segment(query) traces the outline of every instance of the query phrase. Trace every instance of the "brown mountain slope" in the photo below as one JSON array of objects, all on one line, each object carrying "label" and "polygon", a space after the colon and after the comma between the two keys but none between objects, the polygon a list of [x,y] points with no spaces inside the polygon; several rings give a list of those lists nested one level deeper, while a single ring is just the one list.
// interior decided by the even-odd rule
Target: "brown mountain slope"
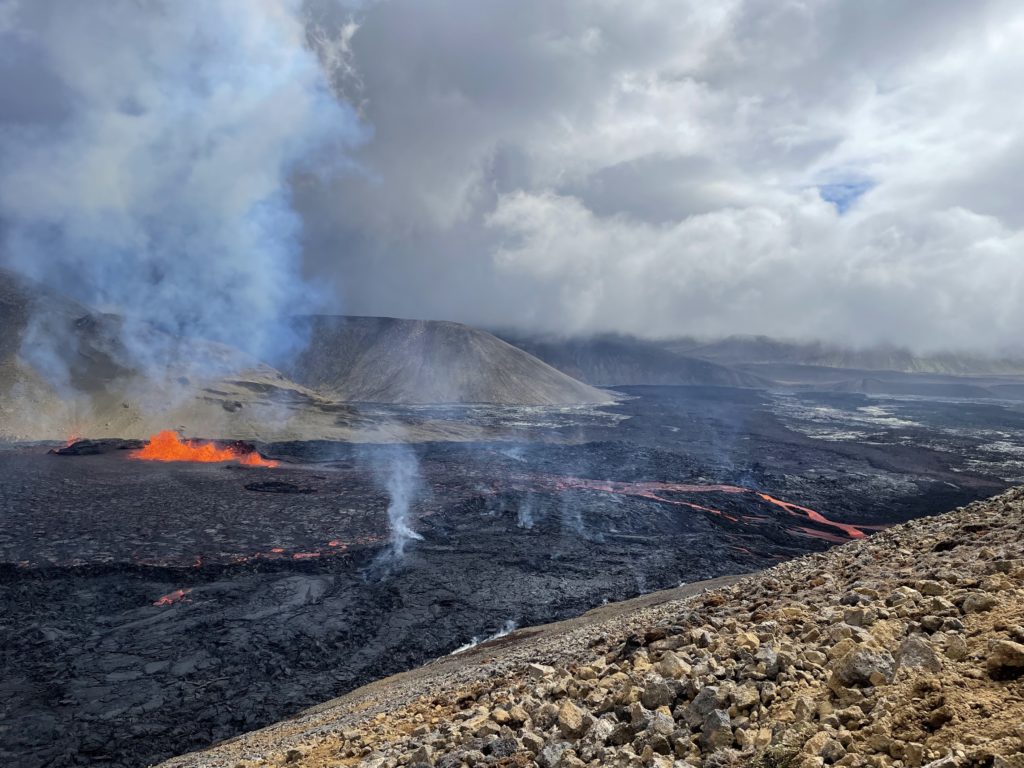
[{"label": "brown mountain slope", "polygon": [[346,401],[418,404],[435,403],[488,403],[510,405],[558,405],[611,402],[610,395],[578,381],[490,334],[459,323],[371,317],[316,316],[301,319],[311,340],[296,362],[287,368],[288,374],[304,385]]},{"label": "brown mountain slope", "polygon": [[[302,382],[225,344],[198,339],[173,337],[139,321],[129,327],[125,318],[99,312],[8,271],[0,270],[0,440],[63,440],[73,436],[142,438],[164,428],[178,429],[190,436],[267,440],[322,439],[373,441],[480,438],[481,427],[442,419],[418,418],[414,424],[360,417],[348,402],[441,404],[490,403],[505,405],[569,405],[610,402],[610,395],[575,380],[489,334],[454,323],[392,320],[381,318],[306,318],[311,342],[292,369]],[[141,368],[134,348],[158,359]]]},{"label": "brown mountain slope", "polygon": [[1024,489],[1017,489],[938,517],[920,519],[873,536],[694,594],[696,585],[601,609],[578,620],[548,627],[525,629],[411,673],[375,683],[288,721],[165,764],[165,768],[291,766],[298,768],[426,766],[540,766],[544,768],[599,766],[816,768],[822,765],[951,768],[1024,765]]}]

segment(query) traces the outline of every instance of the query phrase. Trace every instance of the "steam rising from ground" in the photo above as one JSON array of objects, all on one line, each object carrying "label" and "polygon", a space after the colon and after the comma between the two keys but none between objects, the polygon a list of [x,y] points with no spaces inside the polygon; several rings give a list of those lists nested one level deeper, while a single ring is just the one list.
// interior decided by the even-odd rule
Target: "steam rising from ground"
[{"label": "steam rising from ground", "polygon": [[[136,2],[120,0],[96,4],[65,0],[7,1],[0,26],[0,46],[47,87],[0,107],[0,262],[93,306],[125,313],[124,351],[132,367],[156,373],[172,365],[195,363],[190,347],[174,340],[179,336],[224,340],[264,359],[280,357],[301,342],[282,316],[311,308],[316,298],[300,276],[300,219],[291,207],[291,180],[298,172],[337,170],[362,131],[352,110],[336,99],[320,59],[307,47],[301,0],[213,0],[201,3]],[[26,336],[48,376],[60,377],[63,341],[49,328],[35,327]],[[201,368],[217,367],[217,360],[203,359]],[[238,360],[220,360],[229,369]]]},{"label": "steam rising from ground", "polygon": [[417,459],[411,448],[406,444],[397,444],[388,448],[390,456],[386,462],[386,486],[390,499],[387,512],[390,530],[392,555],[398,560],[403,559],[407,543],[411,540],[422,540],[422,537],[411,528],[409,522],[410,505],[419,483],[419,469]]},{"label": "steam rising from ground", "polygon": [[456,655],[472,649],[480,644],[492,641],[506,636],[518,628],[517,622],[511,619],[507,619],[497,632],[483,639],[477,636],[473,636],[469,642],[453,650],[450,655]]},{"label": "steam rising from ground", "polygon": [[422,536],[411,527],[410,520],[411,506],[421,486],[419,463],[413,448],[408,443],[397,443],[373,447],[366,456],[371,472],[389,496],[387,512],[389,531],[389,547],[378,556],[366,575],[371,578],[383,578],[404,559],[407,545],[413,540],[422,540]]}]

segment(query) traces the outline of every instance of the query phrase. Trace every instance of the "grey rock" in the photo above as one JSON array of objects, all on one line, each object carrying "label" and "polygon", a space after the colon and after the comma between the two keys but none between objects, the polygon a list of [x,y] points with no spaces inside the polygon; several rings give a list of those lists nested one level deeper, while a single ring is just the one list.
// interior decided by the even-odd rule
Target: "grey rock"
[{"label": "grey rock", "polygon": [[428,745],[421,745],[413,752],[409,761],[415,764],[420,763],[429,765],[433,765],[433,749]]},{"label": "grey rock", "polygon": [[833,663],[833,680],[843,687],[868,686],[880,685],[891,682],[896,668],[895,661],[890,653],[886,651],[877,651],[864,648],[855,648]]},{"label": "grey rock", "polygon": [[520,745],[514,738],[499,738],[488,743],[482,751],[486,754],[493,758],[502,758],[511,756],[520,750]]},{"label": "grey rock", "polygon": [[700,743],[702,748],[707,751],[711,751],[732,746],[733,740],[733,732],[730,718],[726,710],[716,709],[707,714],[701,728]]},{"label": "grey rock", "polygon": [[994,609],[998,603],[998,598],[991,594],[983,592],[972,592],[965,597],[962,606],[963,613],[985,612]]},{"label": "grey rock", "polygon": [[654,710],[662,706],[670,706],[673,702],[675,698],[674,691],[663,681],[659,680],[650,682],[644,689],[641,696],[641,703],[648,709]]},{"label": "grey rock", "polygon": [[700,690],[695,698],[684,710],[684,719],[691,728],[698,728],[709,713],[721,705],[718,688],[714,686],[706,686]]},{"label": "grey rock", "polygon": [[896,654],[896,660],[898,667],[904,668],[921,669],[933,672],[940,672],[942,668],[942,661],[930,642],[919,636],[913,636],[904,640],[899,647]]},{"label": "grey rock", "polygon": [[565,743],[551,743],[542,748],[536,759],[537,764],[542,768],[556,768],[561,760],[563,754],[570,746]]},{"label": "grey rock", "polygon": [[615,730],[616,724],[613,720],[607,717],[602,717],[596,721],[587,733],[586,737],[588,742],[604,745]]}]

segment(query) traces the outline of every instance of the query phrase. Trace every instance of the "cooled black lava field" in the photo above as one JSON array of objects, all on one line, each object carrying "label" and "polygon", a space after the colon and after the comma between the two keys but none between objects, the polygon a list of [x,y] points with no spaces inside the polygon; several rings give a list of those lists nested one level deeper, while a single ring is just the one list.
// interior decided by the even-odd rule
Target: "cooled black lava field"
[{"label": "cooled black lava field", "polygon": [[[921,514],[936,513],[1001,490],[1021,478],[1023,412],[1012,403],[869,398],[858,395],[776,395],[745,390],[664,387],[621,389],[628,399],[600,411],[466,408],[441,415],[487,423],[496,439],[485,443],[432,443],[403,448],[322,443],[261,444],[261,453],[282,463],[276,468],[135,461],[126,450],[64,456],[47,453],[49,446],[10,445],[0,452],[0,653],[0,762],[17,766],[144,765],[273,722],[375,678],[409,668],[514,623],[521,626],[563,618],[599,604],[686,581],[757,569]],[[418,468],[410,524],[423,540],[409,540],[402,561],[390,557],[387,480],[392,462],[413,460]],[[387,417],[414,422],[425,410],[395,410]]]}]

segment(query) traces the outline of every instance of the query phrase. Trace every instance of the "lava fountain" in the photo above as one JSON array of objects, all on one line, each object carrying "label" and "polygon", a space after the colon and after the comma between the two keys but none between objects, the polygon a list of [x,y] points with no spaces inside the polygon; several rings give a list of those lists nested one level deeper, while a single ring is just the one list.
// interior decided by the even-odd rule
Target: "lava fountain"
[{"label": "lava fountain", "polygon": [[240,450],[229,447],[223,448],[210,441],[183,440],[172,430],[164,430],[152,436],[146,445],[130,453],[130,458],[138,460],[170,462],[199,462],[203,463],[236,462],[247,466],[274,467],[278,466],[278,462],[265,459],[254,450]]}]

